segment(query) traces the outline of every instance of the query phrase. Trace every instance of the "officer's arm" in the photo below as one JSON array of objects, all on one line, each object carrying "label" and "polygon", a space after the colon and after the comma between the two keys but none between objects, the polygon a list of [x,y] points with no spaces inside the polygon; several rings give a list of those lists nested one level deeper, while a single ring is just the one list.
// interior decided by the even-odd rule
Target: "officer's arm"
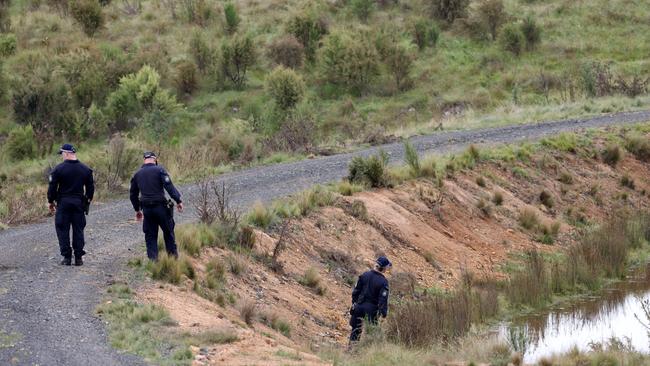
[{"label": "officer's arm", "polygon": [[166,169],[161,169],[161,175],[163,182],[163,184],[164,188],[173,200],[178,204],[182,203],[181,199],[181,195],[179,191],[175,188],[169,175],[165,170]]},{"label": "officer's arm", "polygon": [[140,205],[139,194],[140,192],[137,183],[135,175],[134,175],[131,180],[130,187],[130,200],[133,206],[133,207],[136,212],[140,211]]},{"label": "officer's arm", "polygon": [[359,277],[355,286],[355,287],[352,292],[352,304],[357,303],[358,299],[363,287],[362,280],[362,276],[359,276]]},{"label": "officer's arm", "polygon": [[52,204],[57,198],[58,192],[58,179],[56,169],[54,169],[50,174],[48,178],[49,182],[47,195],[48,203]]},{"label": "officer's arm", "polygon": [[94,182],[93,173],[92,169],[90,169],[87,177],[85,183],[84,181],[85,189],[85,194],[88,201],[92,201],[92,200],[94,196],[95,187]]},{"label": "officer's arm", "polygon": [[389,290],[388,283],[387,283],[382,287],[379,298],[378,310],[382,317],[386,317],[388,312],[388,304]]}]

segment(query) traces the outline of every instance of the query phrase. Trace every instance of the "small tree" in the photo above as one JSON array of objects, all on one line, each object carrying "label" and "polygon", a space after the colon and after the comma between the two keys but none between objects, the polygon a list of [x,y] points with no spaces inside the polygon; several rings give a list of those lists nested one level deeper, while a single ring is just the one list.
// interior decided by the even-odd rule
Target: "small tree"
[{"label": "small tree", "polygon": [[233,3],[227,3],[224,7],[224,13],[226,24],[226,28],[227,32],[232,34],[237,30],[240,20],[236,7]]},{"label": "small tree", "polygon": [[248,69],[256,63],[256,52],[254,44],[250,36],[239,36],[227,41],[222,44],[221,65],[221,70],[224,76],[229,79],[236,88],[242,88],[246,82]]},{"label": "small tree", "polygon": [[201,31],[197,31],[192,34],[190,39],[189,46],[189,52],[198,68],[202,73],[206,73],[213,65],[215,62],[215,51],[211,48],[204,35]]},{"label": "small tree", "polygon": [[483,0],[478,4],[477,13],[479,20],[487,30],[492,40],[496,40],[499,29],[505,22],[507,17],[507,14],[504,7],[503,0]]},{"label": "small tree", "polygon": [[500,39],[502,47],[507,51],[512,53],[517,56],[519,56],[523,50],[525,46],[525,39],[524,35],[521,30],[516,24],[510,24],[505,26],[502,32]]},{"label": "small tree", "polygon": [[305,89],[305,85],[301,77],[294,71],[280,66],[273,70],[266,79],[266,84],[265,88],[275,101],[277,106],[283,110],[287,110],[293,108],[303,97]]},{"label": "small tree", "polygon": [[425,19],[419,19],[413,26],[413,38],[414,42],[420,50],[422,50],[427,47],[434,47],[437,43],[440,35],[440,31],[435,23]]},{"label": "small tree", "polygon": [[295,69],[302,67],[304,56],[304,47],[294,35],[285,35],[271,42],[268,48],[267,55],[275,64]]},{"label": "small tree", "polygon": [[323,75],[329,83],[345,87],[354,93],[358,94],[367,89],[374,78],[378,73],[378,56],[372,42],[357,36],[356,38],[349,34],[344,32],[337,32],[329,36],[325,39],[320,58]]},{"label": "small tree", "polygon": [[176,65],[176,71],[174,77],[174,82],[177,90],[181,95],[186,94],[191,95],[197,88],[198,83],[197,76],[197,66],[192,62],[188,60],[183,60]]},{"label": "small tree", "polygon": [[316,51],[319,47],[320,40],[329,32],[327,23],[324,18],[308,13],[302,13],[292,17],[287,24],[287,31],[296,37],[304,47],[306,57],[308,61],[314,61]]},{"label": "small tree", "polygon": [[407,88],[412,83],[409,76],[415,57],[410,47],[408,47],[403,44],[395,44],[387,48],[387,50],[384,61],[393,77],[396,89],[401,91]]},{"label": "small tree", "polygon": [[524,20],[521,25],[521,30],[526,40],[526,48],[529,50],[534,50],[538,46],[541,41],[541,37],[542,31],[540,27],[532,16],[527,16]]},{"label": "small tree", "polygon": [[8,155],[12,160],[16,160],[31,159],[37,156],[37,146],[32,127],[28,125],[26,126],[19,126],[11,130],[5,144],[5,148]]},{"label": "small tree", "polygon": [[350,4],[353,12],[361,21],[366,22],[374,10],[375,8],[375,0],[352,0]]},{"label": "small tree", "polygon": [[430,3],[432,14],[435,18],[446,22],[449,24],[453,23],[455,19],[464,17],[466,15],[468,4],[469,6],[469,0],[428,0]]},{"label": "small tree", "polygon": [[82,27],[84,32],[91,38],[104,24],[104,18],[101,6],[98,0],[74,0],[69,3],[71,13],[73,17]]}]

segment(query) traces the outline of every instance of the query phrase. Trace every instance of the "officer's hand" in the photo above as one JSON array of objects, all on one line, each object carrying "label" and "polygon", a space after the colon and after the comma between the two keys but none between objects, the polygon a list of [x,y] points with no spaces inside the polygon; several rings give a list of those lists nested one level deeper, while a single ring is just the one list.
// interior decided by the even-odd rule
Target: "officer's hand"
[{"label": "officer's hand", "polygon": [[49,203],[48,206],[50,213],[54,213],[56,210],[56,205],[53,203]]},{"label": "officer's hand", "polygon": [[183,204],[184,203],[178,203],[177,206],[177,211],[180,213],[182,213],[184,209]]},{"label": "officer's hand", "polygon": [[142,211],[137,211],[136,214],[136,221],[142,221],[143,219],[143,215]]}]

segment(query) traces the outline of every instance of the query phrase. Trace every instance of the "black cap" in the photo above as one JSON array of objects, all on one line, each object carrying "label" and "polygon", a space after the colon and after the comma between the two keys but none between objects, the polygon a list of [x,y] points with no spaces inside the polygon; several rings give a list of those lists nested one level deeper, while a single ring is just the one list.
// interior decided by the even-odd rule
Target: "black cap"
[{"label": "black cap", "polygon": [[391,267],[392,265],[388,258],[384,256],[381,256],[377,258],[376,263],[378,266],[382,268]]},{"label": "black cap", "polygon": [[151,151],[147,151],[146,153],[145,151],[143,155],[144,159],[153,158],[157,158],[156,154],[155,153]]},{"label": "black cap", "polygon": [[67,144],[63,144],[59,150],[58,154],[62,154],[63,152],[72,153],[76,153],[76,150],[74,146],[66,143]]}]

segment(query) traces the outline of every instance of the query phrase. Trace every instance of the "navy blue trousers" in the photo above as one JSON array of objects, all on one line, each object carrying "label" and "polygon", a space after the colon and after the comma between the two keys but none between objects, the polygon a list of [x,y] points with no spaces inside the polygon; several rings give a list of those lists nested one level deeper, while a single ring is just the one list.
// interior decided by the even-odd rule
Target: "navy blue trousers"
[{"label": "navy blue trousers", "polygon": [[[84,238],[84,229],[86,225],[86,221],[81,198],[73,197],[66,197],[57,202],[57,208],[55,216],[55,227],[59,244],[61,255],[66,258],[71,258],[74,250],[75,257],[81,257],[85,254],[84,247],[85,243]],[[72,246],[71,248],[70,231],[72,227]]]},{"label": "navy blue trousers", "polygon": [[143,225],[143,231],[145,235],[145,239],[148,259],[157,260],[158,256],[158,232],[159,228],[162,230],[167,254],[177,257],[178,255],[175,240],[174,229],[175,225],[172,214],[168,212],[167,208],[163,203],[150,206],[142,206],[144,218]]},{"label": "navy blue trousers", "polygon": [[367,319],[371,323],[376,325],[378,317],[377,307],[369,303],[365,303],[363,304],[358,304],[352,312],[349,324],[352,328],[349,340],[350,342],[354,342],[358,341],[362,333],[362,328],[364,319]]}]

